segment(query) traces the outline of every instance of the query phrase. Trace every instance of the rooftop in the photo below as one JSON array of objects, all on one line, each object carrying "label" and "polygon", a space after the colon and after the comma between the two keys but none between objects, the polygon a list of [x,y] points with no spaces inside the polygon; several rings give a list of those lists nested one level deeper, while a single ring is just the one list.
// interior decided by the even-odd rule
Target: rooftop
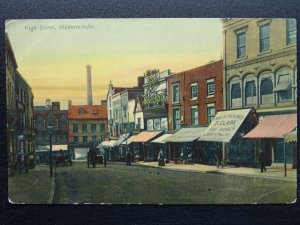
[{"label": "rooftop", "polygon": [[71,105],[68,114],[68,118],[71,119],[107,119],[107,106],[103,105]]}]

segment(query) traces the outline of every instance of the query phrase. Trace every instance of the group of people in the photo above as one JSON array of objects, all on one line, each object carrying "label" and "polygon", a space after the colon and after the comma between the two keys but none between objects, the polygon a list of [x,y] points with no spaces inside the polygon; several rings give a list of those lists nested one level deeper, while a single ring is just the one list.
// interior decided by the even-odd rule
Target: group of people
[{"label": "group of people", "polygon": [[[91,164],[93,168],[95,168],[97,163],[97,152],[94,148],[90,148],[90,149],[87,154],[87,164],[89,169],[90,165]],[[101,160],[102,161],[101,164],[103,162],[105,168],[106,166],[106,158],[105,153],[100,156],[102,157]]]}]

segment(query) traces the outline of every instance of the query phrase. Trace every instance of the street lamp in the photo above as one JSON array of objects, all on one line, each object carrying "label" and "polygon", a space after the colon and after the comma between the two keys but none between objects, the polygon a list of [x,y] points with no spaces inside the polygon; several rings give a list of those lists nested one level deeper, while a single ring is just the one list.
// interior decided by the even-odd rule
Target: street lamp
[{"label": "street lamp", "polygon": [[50,175],[52,178],[53,174],[53,169],[52,154],[52,136],[54,128],[53,122],[49,122],[48,126],[47,127],[48,132],[49,136],[50,152]]}]

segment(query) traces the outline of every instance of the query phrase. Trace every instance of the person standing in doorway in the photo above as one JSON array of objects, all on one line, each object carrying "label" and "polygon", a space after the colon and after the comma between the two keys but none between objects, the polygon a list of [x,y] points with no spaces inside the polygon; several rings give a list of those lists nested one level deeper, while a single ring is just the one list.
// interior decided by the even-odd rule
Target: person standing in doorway
[{"label": "person standing in doorway", "polygon": [[222,150],[218,145],[216,152],[215,157],[217,161],[217,167],[218,169],[221,165],[223,169],[222,159],[223,160]]},{"label": "person standing in doorway", "polygon": [[263,152],[261,148],[259,151],[258,160],[260,163],[261,174],[262,173],[264,172],[262,171],[266,172],[265,161],[264,150]]}]

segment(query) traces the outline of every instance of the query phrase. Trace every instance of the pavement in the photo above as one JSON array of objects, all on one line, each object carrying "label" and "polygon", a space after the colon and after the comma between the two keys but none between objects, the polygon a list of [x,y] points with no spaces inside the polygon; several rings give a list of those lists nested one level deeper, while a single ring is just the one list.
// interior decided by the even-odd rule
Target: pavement
[{"label": "pavement", "polygon": [[276,168],[266,167],[267,171],[261,174],[260,168],[239,167],[229,166],[217,168],[216,166],[199,164],[176,164],[171,162],[166,164],[165,166],[158,166],[158,162],[145,162],[141,161],[139,162],[135,162],[131,165],[147,166],[152,167],[159,167],[164,169],[189,172],[210,173],[215,173],[227,175],[245,176],[266,178],[283,180],[292,181],[297,181],[297,169],[287,169],[287,174],[285,177],[283,168]]}]

